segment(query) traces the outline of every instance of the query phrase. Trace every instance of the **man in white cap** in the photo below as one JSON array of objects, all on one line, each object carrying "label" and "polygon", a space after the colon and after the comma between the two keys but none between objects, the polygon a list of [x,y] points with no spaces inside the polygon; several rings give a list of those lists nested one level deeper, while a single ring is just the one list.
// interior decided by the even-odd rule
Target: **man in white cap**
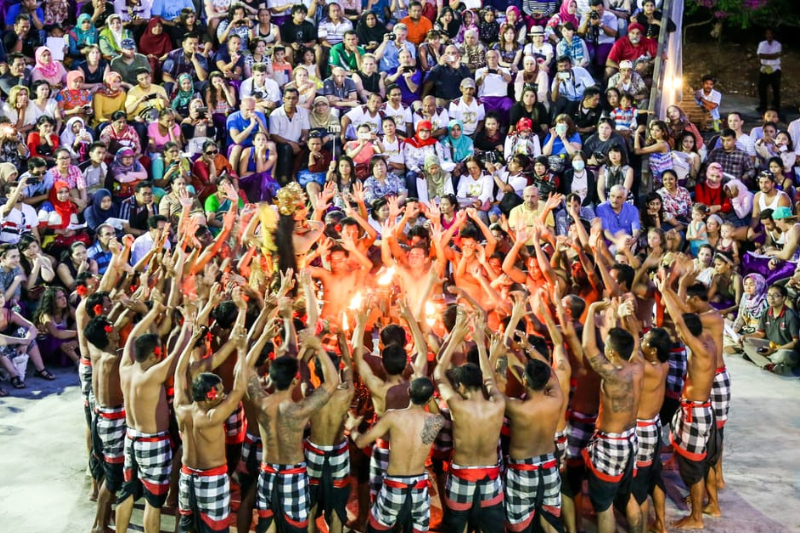
[{"label": "man in white cap", "polygon": [[476,82],[470,78],[465,78],[460,85],[460,89],[462,96],[452,101],[449,106],[449,112],[450,118],[460,120],[464,126],[463,133],[471,138],[474,134],[483,129],[483,125],[485,117],[485,108],[483,103],[479,99],[475,98],[476,88]]},{"label": "man in white cap", "polygon": [[637,107],[641,109],[647,107],[646,103],[648,94],[648,90],[645,82],[639,73],[634,70],[632,61],[628,60],[622,60],[619,66],[619,72],[613,75],[609,80],[607,88],[616,88],[622,93],[627,93],[633,96]]}]

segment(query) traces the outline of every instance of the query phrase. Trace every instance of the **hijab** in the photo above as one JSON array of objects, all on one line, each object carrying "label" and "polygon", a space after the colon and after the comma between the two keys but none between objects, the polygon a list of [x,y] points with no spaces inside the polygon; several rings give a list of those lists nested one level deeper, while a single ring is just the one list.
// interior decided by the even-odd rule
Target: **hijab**
[{"label": "hijab", "polygon": [[[383,36],[387,31],[385,25],[380,20],[374,11],[366,11],[360,18],[356,28],[356,32],[359,41],[362,45],[366,45],[372,42],[376,42],[381,43],[383,40]],[[371,15],[375,16],[376,20],[375,26],[371,28],[367,25],[366,20],[367,15]]]},{"label": "hijab", "polygon": [[754,294],[751,296],[745,294],[745,310],[752,318],[759,318],[767,307],[766,295],[767,287],[765,278],[761,274],[753,273],[744,277],[744,280],[751,279],[755,286]]},{"label": "hijab", "polygon": [[[474,146],[473,142],[464,132],[464,127],[462,122],[457,119],[451,119],[447,126],[448,134],[444,141],[451,146],[451,157],[453,161],[457,163],[462,161],[474,153]],[[461,136],[457,139],[453,137],[451,133],[454,126],[458,126],[462,132]]]},{"label": "hijab", "polygon": [[53,205],[54,209],[59,215],[61,219],[61,225],[56,229],[64,229],[70,224],[72,213],[77,214],[77,209],[70,199],[65,202],[58,200],[58,191],[66,187],[69,191],[69,186],[65,181],[57,180],[53,185],[48,194],[48,200]]},{"label": "hijab", "polygon": [[[161,17],[152,17],[149,22],[145,32],[140,39],[139,46],[140,52],[145,55],[153,55],[158,57],[162,57],[172,50],[172,43],[170,37],[164,29],[163,23]],[[158,24],[162,24],[162,33],[158,35],[153,34],[152,29]]]},{"label": "hijab", "polygon": [[85,76],[83,72],[79,70],[74,70],[67,73],[66,79],[67,83],[65,90],[70,91],[76,91],[80,93],[81,89],[72,89],[72,85],[75,80],[79,78],[85,80]]},{"label": "hijab", "polygon": [[112,206],[106,210],[101,209],[102,200],[108,197],[112,197],[111,192],[105,188],[101,188],[94,193],[91,206],[85,211],[85,217],[90,229],[95,230],[102,224],[106,222],[110,218],[118,218],[119,214],[119,207],[112,202]]},{"label": "hijab", "polygon": [[[33,68],[39,69],[46,78],[53,78],[59,76],[59,63],[58,63],[52,59],[52,51],[47,46],[41,46],[35,50],[35,67]],[[44,64],[42,61],[43,52],[51,52],[51,60],[49,64]]]},{"label": "hijab", "polygon": [[576,0],[565,0],[562,4],[560,8],[559,14],[559,18],[562,26],[567,22],[571,22],[577,29],[580,25],[580,22],[577,16],[573,14],[570,14],[568,10],[571,3]]},{"label": "hijab", "polygon": [[[177,109],[188,106],[195,95],[192,76],[187,73],[183,73],[178,78],[176,85],[177,89],[177,93],[171,104],[172,109]],[[187,78],[192,84],[188,91],[183,91],[181,81]]]},{"label": "hijab", "polygon": [[60,145],[62,146],[71,148],[75,141],[77,136],[72,130],[72,126],[77,122],[79,122],[82,128],[85,128],[85,123],[83,119],[79,116],[72,116],[66,123],[63,131],[60,136]]},{"label": "hijab", "polygon": [[420,121],[417,126],[416,133],[414,136],[406,140],[406,144],[407,143],[416,148],[422,148],[428,146],[435,145],[438,141],[431,135],[427,140],[422,140],[419,136],[419,131],[424,127],[429,130],[432,130],[432,125],[430,121]]},{"label": "hijab", "polygon": [[117,152],[111,165],[112,174],[126,174],[133,171],[141,171],[143,168],[141,164],[134,158],[132,163],[126,166],[122,164],[122,157],[126,155],[133,155],[133,150],[129,148],[124,148]]},{"label": "hijab", "polygon": [[[425,156],[423,168],[428,190],[428,198],[442,198],[446,193],[446,188],[447,180],[450,179],[450,175],[442,169],[439,157],[434,153],[430,153]],[[429,169],[435,165],[439,165],[439,170],[437,174],[432,174]]]},{"label": "hijab", "polygon": [[103,77],[104,89],[103,95],[109,98],[115,98],[119,96],[122,92],[121,87],[113,91],[111,87],[112,78],[116,76],[122,81],[121,75],[114,71],[110,71]]},{"label": "hijab", "polygon": [[[717,169],[722,176],[723,181],[724,179],[724,173],[722,165],[719,163],[714,162],[709,164],[706,170],[706,177],[710,177],[709,176],[712,170]],[[707,180],[704,184],[707,188],[717,189],[722,187],[722,181],[715,186],[711,185]]]},{"label": "hijab", "polygon": [[[97,44],[98,40],[98,31],[92,20],[91,15],[84,13],[78,17],[76,26],[73,29],[77,44],[79,48],[84,45]],[[82,22],[86,20],[90,21],[90,29],[83,30]]]},{"label": "hijab", "polygon": [[314,100],[314,105],[310,114],[309,115],[309,121],[312,129],[323,129],[328,130],[331,124],[332,119],[329,106],[327,113],[318,113],[316,105],[319,102],[323,101],[328,104],[327,98],[324,96],[317,96]]},{"label": "hijab", "polygon": [[11,180],[11,176],[15,175],[19,176],[19,172],[17,168],[13,163],[8,162],[0,163],[0,183],[9,183]]},{"label": "hijab", "polygon": [[110,23],[114,17],[121,19],[120,14],[111,14],[106,21],[107,25],[106,28],[101,31],[100,35],[104,37],[108,40],[110,45],[115,52],[119,52],[121,49],[121,43],[125,36],[125,30],[124,25],[119,32],[112,31]]}]

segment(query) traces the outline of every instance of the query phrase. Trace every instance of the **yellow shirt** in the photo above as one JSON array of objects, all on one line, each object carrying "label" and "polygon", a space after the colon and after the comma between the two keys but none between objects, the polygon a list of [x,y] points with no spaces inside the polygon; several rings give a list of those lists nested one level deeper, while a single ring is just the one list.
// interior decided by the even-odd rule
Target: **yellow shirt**
[{"label": "yellow shirt", "polygon": [[[522,204],[512,209],[509,215],[509,226],[512,231],[519,227],[520,223],[524,223],[524,225],[528,230],[534,226],[534,221],[538,219],[544,204],[539,202],[535,210],[529,209],[526,204]],[[550,211],[547,216],[545,225],[551,228],[555,226],[554,219],[552,211]],[[527,246],[533,246],[533,239],[531,238],[526,243]]]},{"label": "yellow shirt", "polygon": [[115,98],[110,98],[103,94],[102,90],[93,96],[92,101],[93,112],[92,125],[94,127],[103,122],[110,122],[112,114],[118,110],[125,110],[126,93],[123,89]]},{"label": "yellow shirt", "polygon": [[[161,95],[168,100],[168,95],[163,87],[152,84],[146,92],[137,85],[129,90],[125,102],[126,109],[145,94]],[[164,107],[164,101],[159,98],[152,98],[139,104],[133,112],[128,114],[128,119],[133,120],[145,110],[152,107],[160,112]]]}]

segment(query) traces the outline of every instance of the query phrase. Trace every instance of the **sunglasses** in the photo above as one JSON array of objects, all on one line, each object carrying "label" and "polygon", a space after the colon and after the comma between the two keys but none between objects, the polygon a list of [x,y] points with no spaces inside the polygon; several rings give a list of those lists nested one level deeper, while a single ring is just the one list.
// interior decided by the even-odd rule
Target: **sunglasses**
[{"label": "sunglasses", "polygon": [[207,155],[216,155],[220,152],[217,150],[213,150],[215,151],[208,151],[204,153]]}]

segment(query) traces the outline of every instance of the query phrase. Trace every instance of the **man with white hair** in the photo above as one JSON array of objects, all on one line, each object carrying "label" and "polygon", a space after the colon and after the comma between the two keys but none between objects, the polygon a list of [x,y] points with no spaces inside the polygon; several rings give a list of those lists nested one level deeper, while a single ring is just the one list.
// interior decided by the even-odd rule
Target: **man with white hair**
[{"label": "man with white hair", "polygon": [[501,124],[507,125],[509,113],[514,102],[508,96],[508,85],[513,80],[508,68],[499,67],[499,52],[491,50],[486,53],[487,66],[476,70],[475,77],[478,90],[478,95],[487,111],[494,111],[499,115]]},{"label": "man with white hair", "polygon": [[348,110],[359,105],[357,89],[354,81],[347,77],[346,71],[340,67],[333,67],[331,77],[324,80],[322,89],[319,94],[327,98],[331,107],[341,110]]},{"label": "man with white hair", "polygon": [[416,60],[416,46],[408,40],[408,27],[402,23],[398,23],[393,28],[391,33],[387,32],[384,36],[384,40],[373,53],[380,62],[380,71],[385,72],[392,72],[400,66],[399,56],[400,50],[406,50],[411,54],[412,59]]},{"label": "man with white hair", "polygon": [[638,210],[631,204],[626,203],[627,192],[623,186],[619,185],[615,185],[610,190],[607,201],[602,203],[598,206],[596,211],[597,217],[601,219],[604,232],[607,240],[615,240],[614,237],[621,232],[629,236],[626,241],[626,247],[633,247],[637,241],[641,232],[641,228]]}]

